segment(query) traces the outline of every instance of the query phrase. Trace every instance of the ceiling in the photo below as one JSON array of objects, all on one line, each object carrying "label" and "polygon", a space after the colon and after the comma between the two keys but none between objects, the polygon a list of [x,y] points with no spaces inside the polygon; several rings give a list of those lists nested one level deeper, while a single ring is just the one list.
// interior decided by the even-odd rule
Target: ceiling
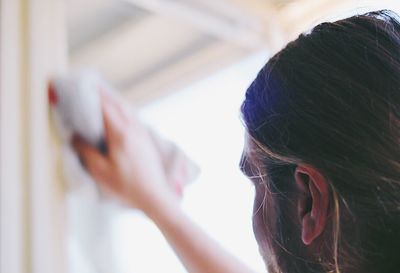
[{"label": "ceiling", "polygon": [[92,67],[97,70],[127,97],[139,104],[143,104],[166,94],[258,51],[266,50],[272,53],[283,46],[288,41],[323,18],[336,13],[342,13],[350,8],[360,7],[360,2],[378,2],[372,1],[329,0],[149,0],[67,0],[68,45],[69,49],[70,64],[73,69]]}]

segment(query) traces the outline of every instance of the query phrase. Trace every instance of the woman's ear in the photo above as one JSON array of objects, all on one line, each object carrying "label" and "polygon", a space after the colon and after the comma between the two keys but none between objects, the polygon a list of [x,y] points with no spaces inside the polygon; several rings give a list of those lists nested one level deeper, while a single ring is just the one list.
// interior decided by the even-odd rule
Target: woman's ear
[{"label": "woman's ear", "polygon": [[301,222],[301,226],[302,240],[305,245],[309,245],[322,234],[325,228],[328,216],[329,202],[330,197],[328,184],[326,180],[318,170],[308,165],[298,165],[294,174],[297,187],[298,187],[301,193],[298,202],[298,212],[297,212]]}]

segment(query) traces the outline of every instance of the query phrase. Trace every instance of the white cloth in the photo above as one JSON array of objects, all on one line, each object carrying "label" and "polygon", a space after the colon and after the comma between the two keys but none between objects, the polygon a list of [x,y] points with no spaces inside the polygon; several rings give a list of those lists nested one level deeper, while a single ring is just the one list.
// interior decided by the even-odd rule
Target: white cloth
[{"label": "white cloth", "polygon": [[[56,129],[62,141],[63,149],[63,156],[64,174],[67,186],[68,241],[71,271],[76,273],[78,269],[87,273],[106,273],[117,272],[118,267],[113,256],[112,243],[110,236],[110,231],[112,219],[122,208],[113,204],[112,199],[100,190],[90,176],[81,165],[77,156],[70,145],[72,136],[77,134],[93,145],[98,146],[103,140],[104,131],[100,103],[99,88],[105,89],[114,95],[118,94],[94,72],[90,71],[85,71],[77,73],[58,77],[51,80],[49,91],[49,99],[51,107],[52,118]],[[163,163],[166,176],[172,191],[180,195],[184,186],[195,179],[199,171],[196,165],[175,145],[171,142],[161,138],[149,128],[151,137],[158,150]]]}]

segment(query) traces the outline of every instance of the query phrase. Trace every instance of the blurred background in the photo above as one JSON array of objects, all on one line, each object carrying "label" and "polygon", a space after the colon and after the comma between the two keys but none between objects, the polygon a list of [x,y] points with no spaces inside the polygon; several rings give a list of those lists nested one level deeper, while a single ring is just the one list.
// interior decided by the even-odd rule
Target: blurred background
[{"label": "blurred background", "polygon": [[[186,272],[179,261],[154,225],[136,211],[121,210],[117,212],[92,205],[85,193],[73,191],[64,185],[59,163],[60,155],[58,142],[48,125],[46,85],[50,75],[88,68],[95,69],[118,90],[125,99],[140,109],[141,117],[162,136],[173,141],[199,165],[202,174],[185,189],[182,207],[207,233],[256,272],[264,272],[264,267],[251,229],[251,218],[253,191],[251,185],[238,170],[244,132],[238,111],[246,89],[268,58],[297,36],[323,21],[330,21],[371,10],[386,8],[400,11],[400,1],[323,0],[35,0],[0,0],[0,64],[0,121],[0,273],[50,272],[102,273],[155,272]],[[98,215],[103,215],[94,221],[89,215]]]}]

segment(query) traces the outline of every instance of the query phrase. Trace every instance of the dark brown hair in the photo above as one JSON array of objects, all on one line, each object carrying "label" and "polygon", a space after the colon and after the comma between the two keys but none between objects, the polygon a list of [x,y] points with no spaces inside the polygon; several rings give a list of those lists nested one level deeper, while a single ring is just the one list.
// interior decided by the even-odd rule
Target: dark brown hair
[{"label": "dark brown hair", "polygon": [[[268,61],[249,88],[242,106],[242,116],[247,132],[247,140],[240,167],[254,181],[256,190],[253,225],[260,248],[270,272],[297,273],[325,272],[348,273],[352,272],[391,273],[400,271],[400,59],[400,24],[395,13],[387,10],[382,10],[352,17],[331,23],[323,23],[315,27],[310,33],[301,35]],[[291,212],[296,205],[291,202],[294,169],[300,164],[308,164],[317,169],[327,180],[330,188],[330,211],[328,225],[319,242],[318,247],[310,253],[300,239],[298,222]]]}]

